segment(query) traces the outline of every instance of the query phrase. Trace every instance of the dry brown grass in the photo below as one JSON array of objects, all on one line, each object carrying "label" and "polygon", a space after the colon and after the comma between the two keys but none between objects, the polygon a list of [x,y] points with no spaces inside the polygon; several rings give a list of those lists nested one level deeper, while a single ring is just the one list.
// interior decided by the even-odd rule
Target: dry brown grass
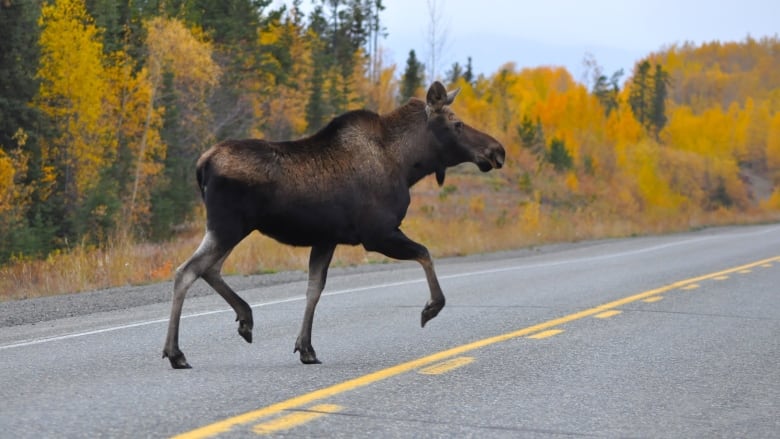
[{"label": "dry brown grass", "polygon": [[[530,194],[517,190],[509,178],[491,174],[485,175],[466,172],[449,175],[444,188],[439,188],[432,179],[426,179],[415,187],[412,202],[403,229],[413,239],[425,244],[436,258],[519,248],[548,243],[682,231],[717,225],[780,221],[780,213],[775,210],[757,208],[748,212],[725,210],[706,212],[700,210],[648,213],[616,211],[610,202],[560,206],[539,199],[538,193]],[[68,251],[53,254],[43,260],[20,261],[0,268],[0,301],[170,280],[176,267],[192,254],[202,237],[202,220],[167,243],[137,243],[127,239],[115,239],[101,249],[78,245]],[[237,246],[225,264],[224,272],[230,274],[254,274],[278,271],[307,269],[308,249],[281,245],[254,232]],[[389,259],[375,253],[367,253],[360,247],[340,247],[336,253],[333,264],[339,266],[385,262]],[[545,194],[556,189],[544,188]]]}]

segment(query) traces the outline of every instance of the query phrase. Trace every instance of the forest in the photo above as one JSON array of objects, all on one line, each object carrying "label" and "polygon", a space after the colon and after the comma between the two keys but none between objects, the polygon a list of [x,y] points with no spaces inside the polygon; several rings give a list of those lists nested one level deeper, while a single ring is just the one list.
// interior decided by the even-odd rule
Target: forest
[{"label": "forest", "polygon": [[[670,45],[637,61],[632,72],[604,72],[593,57],[587,58],[588,80],[578,81],[563,67],[505,65],[496,72],[475,74],[469,60],[452,60],[452,67],[440,78],[426,78],[424,66],[412,50],[401,67],[383,61],[381,40],[388,31],[382,23],[383,0],[319,0],[309,14],[302,14],[300,0],[272,9],[270,0],[1,0],[0,5],[0,293],[24,283],[32,289],[92,288],[165,279],[196,245],[204,217],[192,170],[200,153],[221,139],[251,137],[286,139],[309,135],[343,111],[362,108],[384,113],[422,91],[434,79],[462,89],[454,108],[466,122],[495,135],[507,148],[507,168],[484,176],[465,164],[454,171],[441,189],[429,178],[417,186],[405,228],[440,255],[504,249],[547,242],[687,230],[717,224],[780,220],[780,41],[777,36],[739,41]],[[293,249],[292,264],[269,257],[268,243],[248,244],[226,271],[249,273],[303,266]],[[84,271],[72,285],[41,273],[58,269],[64,272]],[[373,261],[346,251],[340,263]],[[26,290],[13,293],[15,298],[37,293]]]}]

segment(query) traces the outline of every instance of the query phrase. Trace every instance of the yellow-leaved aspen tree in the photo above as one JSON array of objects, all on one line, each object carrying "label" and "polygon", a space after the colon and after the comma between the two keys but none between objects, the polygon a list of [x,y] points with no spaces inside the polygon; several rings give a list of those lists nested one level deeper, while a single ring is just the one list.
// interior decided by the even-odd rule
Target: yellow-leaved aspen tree
[{"label": "yellow-leaved aspen tree", "polygon": [[148,189],[143,186],[145,176],[156,171],[155,166],[150,160],[156,154],[149,154],[153,149],[162,144],[158,131],[153,129],[159,118],[155,112],[162,93],[164,75],[168,74],[173,76],[173,87],[177,90],[180,124],[187,127],[188,135],[182,142],[189,142],[197,148],[202,148],[206,143],[211,142],[211,119],[208,109],[207,100],[210,90],[218,84],[221,72],[219,67],[212,58],[212,45],[202,37],[197,29],[189,29],[179,20],[160,17],[156,17],[145,23],[147,34],[146,46],[147,54],[145,74],[149,89],[145,91],[144,127],[136,151],[137,162],[135,168],[128,209],[132,216],[147,208],[147,204],[140,202],[148,196]]},{"label": "yellow-leaved aspen tree", "polygon": [[42,7],[39,23],[42,29],[39,42],[41,54],[37,75],[40,80],[40,89],[33,103],[53,121],[56,133],[43,141],[43,167],[53,167],[60,185],[58,191],[63,198],[65,220],[74,220],[73,216],[89,191],[97,185],[101,168],[114,153],[115,145],[110,139],[110,128],[104,122],[104,101],[107,91],[103,54],[100,32],[87,12],[83,0],[57,0]]}]

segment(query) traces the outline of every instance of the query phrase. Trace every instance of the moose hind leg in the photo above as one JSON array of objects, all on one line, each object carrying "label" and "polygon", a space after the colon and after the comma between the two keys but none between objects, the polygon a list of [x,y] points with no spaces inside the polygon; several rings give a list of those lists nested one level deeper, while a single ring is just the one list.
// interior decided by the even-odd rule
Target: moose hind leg
[{"label": "moose hind leg", "polygon": [[239,335],[249,343],[252,343],[253,315],[251,308],[247,303],[230,288],[221,276],[221,269],[224,262],[230,252],[228,251],[213,265],[202,275],[203,279],[231,306],[236,313],[236,319],[239,323],[238,330]]},{"label": "moose hind leg", "polygon": [[311,343],[311,337],[314,313],[315,309],[325,285],[326,281],[328,268],[332,258],[335,249],[335,245],[329,245],[325,246],[314,246],[311,251],[309,263],[309,278],[306,296],[306,305],[301,329],[295,345],[294,352],[300,352],[300,361],[305,364],[320,364]]},{"label": "moose hind leg", "polygon": [[433,262],[426,247],[409,239],[405,234],[396,228],[391,234],[380,240],[375,241],[365,245],[366,249],[370,251],[376,251],[394,259],[405,260],[416,260],[422,267],[425,273],[430,292],[430,298],[427,302],[421,314],[421,326],[424,327],[427,322],[437,316],[438,314],[445,305],[445,298],[440,286],[434,269]]},{"label": "moose hind leg", "polygon": [[191,368],[179,347],[179,326],[183,304],[187,291],[192,284],[225,255],[226,251],[220,249],[213,232],[207,231],[199,247],[187,261],[177,268],[174,281],[174,289],[168,330],[162,356],[169,359],[172,367],[176,369]]}]

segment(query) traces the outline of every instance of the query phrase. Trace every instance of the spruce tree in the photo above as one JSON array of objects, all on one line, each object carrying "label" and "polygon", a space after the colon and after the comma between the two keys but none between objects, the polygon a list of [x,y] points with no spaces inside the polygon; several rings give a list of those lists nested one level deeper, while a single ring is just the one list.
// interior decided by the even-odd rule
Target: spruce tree
[{"label": "spruce tree", "polygon": [[409,55],[407,59],[406,68],[402,76],[400,95],[400,101],[403,103],[415,95],[416,91],[423,85],[424,73],[424,65],[418,61],[414,50],[410,50]]}]

